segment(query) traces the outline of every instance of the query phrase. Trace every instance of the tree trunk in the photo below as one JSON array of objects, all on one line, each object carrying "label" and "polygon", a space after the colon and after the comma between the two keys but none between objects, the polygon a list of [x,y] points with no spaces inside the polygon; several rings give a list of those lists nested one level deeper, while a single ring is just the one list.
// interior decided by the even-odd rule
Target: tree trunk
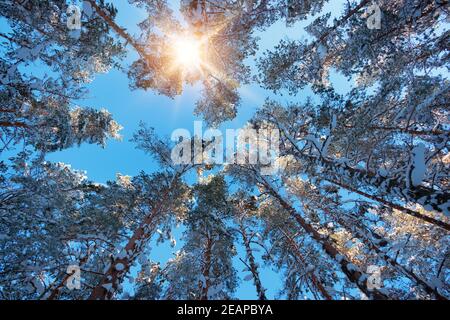
[{"label": "tree trunk", "polygon": [[[72,275],[72,274],[65,273],[65,274],[63,278],[59,284],[53,289],[51,293],[46,299],[47,300],[53,300],[57,299],[60,293],[60,290],[63,288],[67,281]],[[79,267],[80,267],[86,263],[89,257],[89,251],[81,260],[80,258]]]},{"label": "tree trunk", "polygon": [[420,213],[404,207],[396,204],[375,196],[371,195],[352,187],[334,180],[330,179],[323,179],[329,182],[339,186],[349,191],[356,193],[369,199],[373,200],[382,204],[390,208],[395,209],[409,215],[444,229],[445,230],[450,231],[450,225],[444,221],[438,220]]},{"label": "tree trunk", "polygon": [[203,257],[203,267],[202,274],[204,278],[204,284],[202,288],[202,291],[201,300],[208,300],[208,293],[210,285],[210,273],[211,263],[212,247],[213,243],[211,238],[208,235],[205,245],[205,249]]},{"label": "tree trunk", "polygon": [[143,223],[136,229],[124,248],[121,252],[123,252],[125,256],[113,257],[110,265],[104,276],[99,283],[93,290],[88,300],[100,300],[111,299],[124,277],[128,272],[131,266],[152,234],[153,225],[157,217],[163,212],[165,203],[167,199],[168,190],[159,203],[144,219]]},{"label": "tree trunk", "polygon": [[324,251],[340,265],[342,271],[348,278],[352,282],[368,297],[378,300],[385,300],[389,297],[376,289],[370,290],[367,286],[366,279],[367,281],[367,276],[356,268],[347,258],[345,258],[327,238],[320,234],[308,223],[301,217],[295,209],[291,206],[265,181],[263,181],[264,186],[270,195],[277,199],[280,204],[299,224],[311,237],[321,244]]},{"label": "tree trunk", "polygon": [[265,294],[265,290],[263,287],[261,282],[257,264],[256,265],[255,260],[246,231],[242,221],[240,221],[239,226],[241,235],[242,235],[244,247],[245,247],[246,251],[247,258],[249,262],[250,270],[252,274],[255,286],[259,300],[267,300],[267,298]]},{"label": "tree trunk", "polygon": [[[388,127],[372,125],[368,127],[368,129],[375,130],[390,131],[394,132],[405,133],[415,136],[438,136],[449,133],[447,133],[441,130],[432,129],[426,130],[417,130],[409,129],[398,127]],[[352,125],[344,125],[345,128],[354,129],[352,128],[357,128],[356,126]]]},{"label": "tree trunk", "polygon": [[[331,215],[335,218],[338,223],[348,230],[349,230],[359,239],[370,249],[376,252],[378,256],[384,260],[389,264],[396,270],[417,283],[420,286],[429,294],[434,296],[437,300],[446,300],[448,299],[438,293],[437,290],[410,270],[403,266],[397,263],[396,259],[391,258],[376,245],[365,233],[362,229],[346,220],[340,215],[339,216]],[[387,242],[386,240],[382,239],[377,234],[377,242],[380,241]],[[322,207],[321,209],[325,211]]]},{"label": "tree trunk", "polygon": [[[305,264],[305,261],[303,257],[297,244],[292,237],[287,234],[288,233],[283,230],[282,231],[286,238],[288,242],[289,247],[293,250],[293,255],[300,261]],[[309,275],[314,286],[319,290],[323,297],[327,300],[334,300],[325,288],[322,283],[316,276],[313,272]]]},{"label": "tree trunk", "polygon": [[0,127],[9,127],[24,128],[28,128],[30,127],[26,124],[22,122],[13,122],[1,121],[0,123]]},{"label": "tree trunk", "polygon": [[119,27],[109,15],[98,6],[95,0],[87,0],[90,4],[94,10],[113,30],[137,51],[141,57],[145,62],[153,68],[157,70],[160,68],[153,60],[145,51],[145,49],[142,45],[138,43],[126,32],[124,28]]},{"label": "tree trunk", "polygon": [[[390,195],[401,199],[408,202],[418,203],[423,206],[429,206],[434,210],[438,212],[448,212],[450,205],[450,194],[445,191],[436,190],[432,188],[421,186],[407,187],[405,179],[401,179],[397,177],[384,177],[373,172],[351,167],[344,163],[340,163],[326,158],[322,155],[315,156],[303,153],[298,147],[293,138],[286,134],[286,130],[280,129],[285,135],[294,149],[292,155],[301,161],[305,161],[322,167],[326,171],[325,174],[329,176],[331,180],[348,181],[354,181],[357,183],[363,183],[369,186],[377,188],[379,193],[383,196]],[[388,202],[377,197],[378,201]],[[421,215],[415,215],[417,218]]]}]

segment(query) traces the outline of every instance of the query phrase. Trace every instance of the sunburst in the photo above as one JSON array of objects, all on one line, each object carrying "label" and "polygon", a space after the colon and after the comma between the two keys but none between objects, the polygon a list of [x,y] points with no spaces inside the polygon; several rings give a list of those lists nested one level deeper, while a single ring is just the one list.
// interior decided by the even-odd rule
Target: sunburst
[{"label": "sunburst", "polygon": [[171,40],[171,47],[175,65],[178,67],[188,71],[197,71],[201,69],[202,64],[202,60],[204,57],[203,49],[204,45],[204,41],[202,39],[198,39],[194,37],[178,36],[174,36]]},{"label": "sunburst", "polygon": [[[201,35],[194,30],[187,29],[181,32],[165,35],[168,39],[168,48],[172,63],[167,71],[170,73],[181,72],[183,80],[195,78],[204,79],[210,77],[228,86],[235,87],[237,82],[227,76],[225,70],[227,67],[219,55],[226,54],[223,48],[216,48],[214,38],[219,35],[233,18],[226,18],[218,24],[214,26],[209,25]],[[222,63],[217,64],[218,61],[222,61]]]}]

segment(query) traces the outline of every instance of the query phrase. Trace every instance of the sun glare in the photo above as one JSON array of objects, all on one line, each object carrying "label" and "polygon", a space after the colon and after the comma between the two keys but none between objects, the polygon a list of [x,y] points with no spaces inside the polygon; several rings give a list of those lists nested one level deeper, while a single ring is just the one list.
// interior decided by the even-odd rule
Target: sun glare
[{"label": "sun glare", "polygon": [[194,38],[186,38],[178,37],[173,40],[173,46],[175,58],[177,65],[181,66],[186,69],[189,70],[199,69],[201,65],[201,42]]}]

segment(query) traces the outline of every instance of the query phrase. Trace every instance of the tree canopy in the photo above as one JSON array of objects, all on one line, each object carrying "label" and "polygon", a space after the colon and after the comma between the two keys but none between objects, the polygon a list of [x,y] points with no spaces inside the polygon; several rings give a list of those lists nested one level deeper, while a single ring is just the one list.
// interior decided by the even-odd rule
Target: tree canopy
[{"label": "tree canopy", "polygon": [[[9,0],[0,3],[0,299],[105,299],[180,300],[239,299],[238,286],[247,281],[253,285],[255,299],[430,299],[447,300],[450,296],[449,232],[450,228],[450,120],[448,0],[365,0],[345,1],[342,13],[327,12],[328,1],[250,0],[129,0],[146,18],[138,24],[138,34],[132,34],[116,19],[119,13],[113,1],[99,0],[72,1],[58,0]],[[68,164],[48,161],[48,154],[90,143],[106,149],[109,139],[121,140],[121,126],[105,106],[82,106],[82,100],[88,96],[87,86],[99,74],[114,70],[127,74],[130,90],[151,90],[171,100],[183,94],[186,87],[195,85],[201,92],[194,113],[215,129],[236,118],[242,105],[242,87],[252,85],[268,92],[267,97],[248,120],[246,128],[260,132],[278,130],[279,152],[276,156],[277,171],[268,175],[263,164],[196,162],[195,146],[209,148],[217,141],[203,137],[190,137],[186,163],[175,163],[172,157],[177,144],[142,122],[131,143],[150,156],[159,169],[152,172],[145,167],[134,177],[118,174],[115,180],[100,184]],[[299,39],[282,38],[272,49],[260,50],[260,34],[270,37],[273,28],[282,24],[293,29],[304,23],[306,37]],[[153,254],[154,246],[165,244],[178,249],[168,261],[155,261]],[[279,292],[268,295],[273,283],[264,276],[265,269],[280,274]],[[346,93],[339,89],[334,78],[337,74],[346,81]]]}]

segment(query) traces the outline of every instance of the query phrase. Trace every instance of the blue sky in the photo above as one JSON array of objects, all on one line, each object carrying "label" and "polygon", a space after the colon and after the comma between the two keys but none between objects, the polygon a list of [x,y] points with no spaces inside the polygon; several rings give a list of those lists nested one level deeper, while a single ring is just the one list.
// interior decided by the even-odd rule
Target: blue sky
[{"label": "blue sky", "polygon": [[[150,157],[139,150],[135,149],[135,145],[129,141],[138,128],[139,122],[143,121],[154,128],[160,136],[170,136],[173,131],[178,128],[184,128],[193,133],[193,124],[195,120],[200,120],[193,115],[195,103],[200,96],[201,85],[185,87],[182,95],[174,99],[167,98],[150,91],[137,90],[133,91],[129,89],[129,81],[126,74],[117,70],[112,70],[108,73],[98,75],[88,86],[90,92],[87,98],[77,102],[82,106],[90,106],[98,108],[105,108],[112,113],[114,119],[124,127],[121,133],[123,137],[122,141],[109,141],[104,149],[95,145],[84,145],[48,155],[48,160],[71,164],[73,169],[85,170],[90,180],[102,183],[115,179],[116,173],[133,176],[143,170],[147,172],[156,171],[157,167]],[[231,122],[224,123],[221,128],[238,128],[245,124],[264,101],[268,97],[284,102],[293,101],[303,101],[311,92],[307,89],[296,97],[282,96],[277,96],[260,88],[255,84],[241,88],[242,103],[237,118]],[[281,21],[262,33],[256,34],[261,38],[259,54],[266,49],[271,49],[281,38],[301,39],[307,37],[303,29],[311,20],[301,22],[290,28],[286,28],[285,23]],[[130,5],[125,1],[113,1],[118,10],[117,23],[126,28],[129,33],[138,35],[139,31],[136,24],[145,18],[145,12]],[[152,245],[151,258],[164,264],[173,252],[181,248],[179,240],[181,229],[174,233],[178,243],[174,250],[167,244],[156,246],[153,241]],[[262,268],[262,283],[268,289],[267,293],[269,297],[273,298],[281,284],[280,276],[268,268]],[[242,282],[236,296],[242,299],[256,299],[256,294],[252,282]],[[348,87],[344,78],[332,73],[332,81],[339,91],[345,91]],[[341,5],[344,1],[333,1],[327,5],[327,10],[331,11],[334,17],[341,12]],[[125,67],[135,61],[136,53],[128,46],[129,54],[123,63]],[[236,260],[236,267],[239,272],[244,266]],[[244,257],[243,248],[238,248],[239,256]],[[253,66],[253,58],[247,62]],[[171,1],[175,4],[179,1]]]},{"label": "blue sky", "polygon": [[[105,74],[100,74],[88,85],[89,93],[86,98],[78,102],[80,106],[91,106],[100,109],[105,107],[124,128],[121,132],[124,140],[120,141],[109,140],[107,146],[103,149],[95,145],[87,145],[51,154],[48,159],[54,161],[60,161],[70,163],[74,169],[86,170],[90,179],[99,182],[104,182],[115,178],[115,174],[119,172],[126,175],[134,175],[143,169],[147,171],[156,169],[150,158],[141,151],[134,148],[134,144],[129,141],[138,127],[139,121],[143,121],[155,129],[158,134],[170,136],[173,131],[178,128],[186,128],[193,133],[193,122],[201,119],[194,116],[195,103],[200,96],[201,85],[189,86],[185,87],[182,95],[172,99],[159,95],[152,91],[136,90],[129,90],[129,81],[126,74],[114,69]],[[268,97],[284,102],[304,100],[311,92],[307,89],[301,94],[295,97],[283,96],[276,96],[270,92],[262,89],[255,84],[240,88],[242,104],[235,120],[223,124],[220,128],[238,128],[245,124],[264,101]],[[287,37],[291,39],[301,39],[307,37],[303,29],[310,21],[303,21],[290,28],[286,28],[284,21],[280,21],[266,31],[256,34],[261,38],[259,54],[265,50],[270,49],[281,39]],[[118,9],[117,23],[126,28],[129,33],[138,35],[139,31],[136,24],[145,18],[145,12],[123,1],[114,4]],[[135,61],[136,55],[132,48],[128,47],[128,55],[123,63],[125,67]],[[339,11],[341,0],[328,5],[333,14]],[[339,84],[344,79],[332,74],[332,79],[341,81],[332,81],[339,89],[343,89]],[[248,61],[249,65],[254,65],[253,58]]]}]

